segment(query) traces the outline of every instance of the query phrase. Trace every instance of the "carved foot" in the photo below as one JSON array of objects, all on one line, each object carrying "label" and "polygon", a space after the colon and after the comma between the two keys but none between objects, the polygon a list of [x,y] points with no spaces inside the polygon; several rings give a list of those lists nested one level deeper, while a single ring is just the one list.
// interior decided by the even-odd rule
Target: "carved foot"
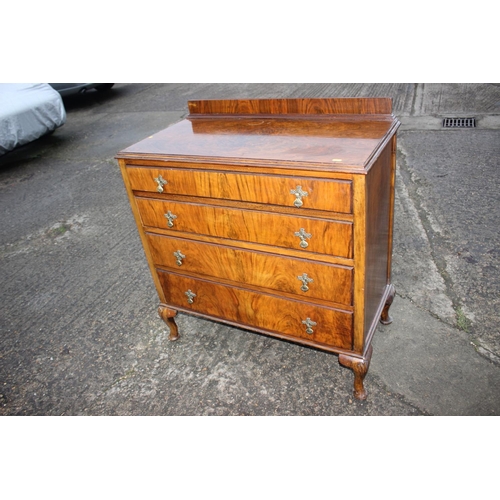
[{"label": "carved foot", "polygon": [[174,319],[177,313],[177,311],[170,309],[166,306],[164,304],[160,304],[158,311],[160,317],[167,325],[170,331],[169,340],[173,341],[178,339],[179,337],[178,329]]},{"label": "carved foot", "polygon": [[391,283],[390,287],[390,291],[385,304],[381,315],[380,322],[385,325],[391,324],[393,320],[391,316],[389,314],[389,309],[394,299],[395,295],[395,287]]},{"label": "carved foot", "polygon": [[369,367],[373,349],[371,345],[370,345],[364,358],[359,358],[344,354],[339,354],[339,363],[344,366],[353,370],[354,374],[354,397],[359,400],[365,400],[367,397],[367,393],[364,387],[364,379]]}]

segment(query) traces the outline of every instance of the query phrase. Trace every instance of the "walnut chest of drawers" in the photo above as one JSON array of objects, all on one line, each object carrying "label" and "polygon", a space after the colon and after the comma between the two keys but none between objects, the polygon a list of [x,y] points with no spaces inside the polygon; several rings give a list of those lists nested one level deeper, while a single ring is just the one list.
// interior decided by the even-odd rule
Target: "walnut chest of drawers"
[{"label": "walnut chest of drawers", "polygon": [[341,364],[354,370],[354,396],[366,399],[364,380],[372,354],[371,341],[377,324],[391,322],[388,311],[395,293],[391,279],[391,264],[397,119],[393,116],[390,98],[330,98],[326,99],[270,99],[190,101],[188,118],[120,152],[117,157],[159,298],[159,313],[170,329],[170,340],[179,338],[174,316],[181,311],[336,353]]}]

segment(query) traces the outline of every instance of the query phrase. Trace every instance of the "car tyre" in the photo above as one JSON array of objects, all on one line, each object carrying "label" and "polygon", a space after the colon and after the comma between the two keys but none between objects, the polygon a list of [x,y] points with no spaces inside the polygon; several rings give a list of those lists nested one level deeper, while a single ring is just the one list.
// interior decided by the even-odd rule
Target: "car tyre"
[{"label": "car tyre", "polygon": [[97,91],[106,91],[110,89],[114,86],[114,83],[104,83],[106,84],[101,84],[95,87]]}]

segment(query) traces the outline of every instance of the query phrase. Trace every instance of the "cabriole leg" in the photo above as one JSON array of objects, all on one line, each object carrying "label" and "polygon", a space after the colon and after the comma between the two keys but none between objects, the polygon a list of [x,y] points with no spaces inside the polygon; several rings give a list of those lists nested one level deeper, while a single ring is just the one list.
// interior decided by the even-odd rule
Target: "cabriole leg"
[{"label": "cabriole leg", "polygon": [[391,316],[389,314],[389,310],[395,296],[395,287],[391,283],[390,287],[390,291],[385,304],[381,315],[380,322],[385,325],[391,324],[393,320]]},{"label": "cabriole leg", "polygon": [[369,367],[373,349],[371,344],[364,357],[360,358],[344,354],[339,354],[339,363],[344,366],[353,370],[354,374],[354,398],[361,400],[365,400],[367,397],[367,393],[364,387],[364,379]]},{"label": "cabriole leg", "polygon": [[179,338],[178,328],[175,322],[174,318],[178,312],[169,308],[164,304],[160,304],[158,311],[160,317],[167,325],[170,331],[169,340],[173,341]]}]

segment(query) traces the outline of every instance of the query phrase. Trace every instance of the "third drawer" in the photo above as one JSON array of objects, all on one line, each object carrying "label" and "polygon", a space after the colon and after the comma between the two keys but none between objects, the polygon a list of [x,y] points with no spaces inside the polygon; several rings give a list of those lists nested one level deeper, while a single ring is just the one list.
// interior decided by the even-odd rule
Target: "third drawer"
[{"label": "third drawer", "polygon": [[351,267],[316,262],[226,246],[199,242],[186,239],[147,233],[148,241],[155,265],[175,269],[179,272],[187,272],[254,286],[295,294],[306,299],[321,299],[339,304],[352,305],[352,285],[353,271]]}]

